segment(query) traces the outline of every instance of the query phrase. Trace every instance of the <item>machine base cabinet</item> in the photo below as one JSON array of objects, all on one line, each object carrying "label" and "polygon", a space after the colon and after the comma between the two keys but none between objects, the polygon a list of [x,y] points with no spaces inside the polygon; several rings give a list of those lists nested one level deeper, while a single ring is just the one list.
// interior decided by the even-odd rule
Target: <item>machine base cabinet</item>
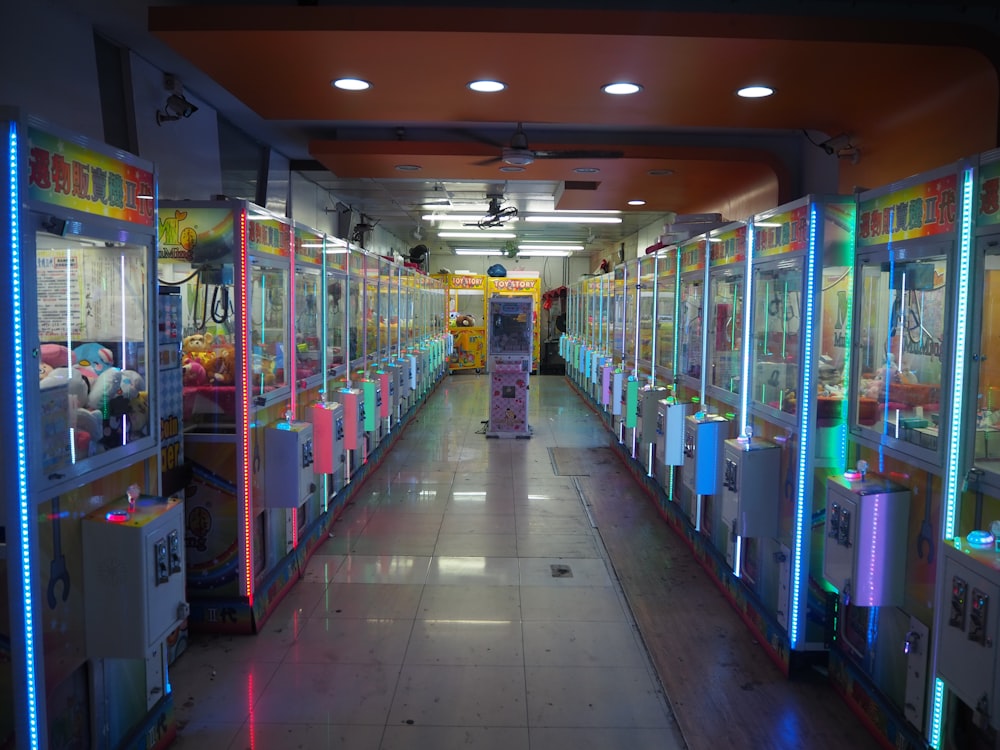
[{"label": "machine base cabinet", "polygon": [[973,551],[962,541],[963,548],[959,549],[951,544],[944,544],[944,578],[936,607],[938,648],[937,669],[939,675],[962,702],[978,712],[995,728],[1000,728],[1000,712],[995,702],[1000,692],[997,657],[997,609],[1000,604],[1000,557],[995,551]]},{"label": "machine base cabinet", "polygon": [[87,653],[90,658],[122,658],[147,660],[160,646],[160,642],[187,617],[188,607],[185,598],[185,578],[183,502],[177,499],[143,496],[137,499],[135,510],[130,512],[127,499],[115,501],[85,516],[82,526]]},{"label": "machine base cabinet", "polygon": [[726,554],[728,565],[736,570],[735,549],[735,537],[752,537],[773,538],[778,535],[779,498],[778,481],[780,470],[781,448],[774,444],[760,439],[730,439],[725,441],[721,515],[722,523],[729,533]]},{"label": "machine base cabinet", "polygon": [[827,478],[826,527],[823,574],[848,602],[860,607],[897,606],[902,603],[904,586],[906,538],[910,501],[910,490],[879,477],[872,476],[853,478],[838,475]]}]

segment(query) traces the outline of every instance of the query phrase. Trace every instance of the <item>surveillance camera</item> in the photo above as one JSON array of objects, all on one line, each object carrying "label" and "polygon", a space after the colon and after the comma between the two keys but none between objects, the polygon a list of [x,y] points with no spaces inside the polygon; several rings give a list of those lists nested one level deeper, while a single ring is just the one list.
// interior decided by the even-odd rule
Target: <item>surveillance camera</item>
[{"label": "surveillance camera", "polygon": [[181,95],[175,94],[171,94],[168,98],[165,107],[166,111],[185,118],[190,117],[198,108]]}]

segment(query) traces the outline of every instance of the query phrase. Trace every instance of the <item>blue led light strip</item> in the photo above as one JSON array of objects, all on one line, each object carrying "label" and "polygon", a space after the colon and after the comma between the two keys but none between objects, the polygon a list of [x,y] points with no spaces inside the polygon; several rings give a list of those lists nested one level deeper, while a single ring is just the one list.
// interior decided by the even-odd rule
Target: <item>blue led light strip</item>
[{"label": "blue led light strip", "polygon": [[[808,437],[808,427],[811,423],[813,399],[805,398],[799,400],[800,413],[798,422],[801,426],[799,438],[798,470],[796,480],[797,493],[794,519],[791,582],[790,625],[789,635],[791,649],[796,649],[803,635],[806,606],[801,601],[807,582],[807,570],[808,556],[804,547],[811,513],[806,501],[812,496],[807,485],[811,479],[807,474],[811,445]],[[806,290],[803,315],[801,320],[802,340],[801,362],[803,366],[802,383],[811,384],[814,353],[814,313],[815,309],[817,248],[816,235],[818,218],[816,203],[810,206],[809,225],[809,236],[806,260]]]},{"label": "blue led light strip", "polygon": [[941,747],[941,739],[944,702],[945,683],[939,678],[935,678],[933,688],[929,741],[930,746],[937,749]]},{"label": "blue led light strip", "polygon": [[943,534],[944,538],[949,540],[954,537],[959,489],[959,466],[962,414],[958,407],[962,402],[965,380],[965,364],[967,353],[967,324],[968,320],[970,271],[972,259],[972,213],[974,176],[972,168],[967,168],[963,174],[962,187],[962,209],[959,233],[959,272],[956,311],[956,323],[953,382],[953,391],[951,399],[951,414],[948,449],[945,501],[946,505]]},{"label": "blue led light strip", "polygon": [[23,620],[25,639],[25,686],[28,715],[29,747],[39,749],[38,703],[35,659],[33,586],[31,560],[32,519],[27,479],[28,472],[27,459],[23,346],[23,326],[21,284],[18,170],[18,137],[16,123],[9,124],[8,141],[11,282],[12,296],[12,328],[14,348],[14,378],[19,512],[21,572],[24,605]]}]

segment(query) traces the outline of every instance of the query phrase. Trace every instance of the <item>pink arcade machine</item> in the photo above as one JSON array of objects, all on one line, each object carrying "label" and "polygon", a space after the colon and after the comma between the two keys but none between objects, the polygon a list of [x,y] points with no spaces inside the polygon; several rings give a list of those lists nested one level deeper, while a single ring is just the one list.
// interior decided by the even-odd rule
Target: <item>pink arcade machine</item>
[{"label": "pink arcade machine", "polygon": [[498,438],[531,438],[531,429],[528,423],[528,391],[533,352],[533,299],[529,296],[505,296],[495,295],[488,299],[487,333],[488,369],[491,378],[490,413],[486,436]]}]

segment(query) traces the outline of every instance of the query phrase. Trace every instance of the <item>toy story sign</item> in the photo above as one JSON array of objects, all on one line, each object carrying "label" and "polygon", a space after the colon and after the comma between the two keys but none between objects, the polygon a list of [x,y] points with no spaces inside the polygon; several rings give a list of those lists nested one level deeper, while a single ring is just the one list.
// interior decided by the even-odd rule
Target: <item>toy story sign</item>
[{"label": "toy story sign", "polygon": [[29,127],[29,151],[28,199],[146,226],[152,226],[155,212],[154,187],[155,182],[153,173],[135,165],[89,149],[76,142]]},{"label": "toy story sign", "polygon": [[754,257],[764,257],[805,250],[808,245],[809,235],[809,222],[808,205],[803,205],[792,210],[759,220],[754,225]]}]

